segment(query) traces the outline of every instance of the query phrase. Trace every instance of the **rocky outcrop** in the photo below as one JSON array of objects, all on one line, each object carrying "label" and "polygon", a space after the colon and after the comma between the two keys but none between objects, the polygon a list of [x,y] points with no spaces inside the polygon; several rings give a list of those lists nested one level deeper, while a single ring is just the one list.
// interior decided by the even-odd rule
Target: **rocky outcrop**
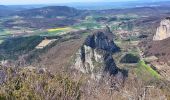
[{"label": "rocky outcrop", "polygon": [[155,35],[153,39],[154,41],[163,40],[170,37],[170,17],[169,17],[165,18],[165,19],[161,21],[160,26],[159,26]]},{"label": "rocky outcrop", "polygon": [[115,63],[112,57],[112,54],[118,51],[119,51],[119,49],[112,40],[109,40],[107,36],[102,32],[97,32],[87,37],[84,43],[76,54],[74,67],[78,70],[79,70],[84,73],[91,74],[91,77],[95,79],[100,79],[103,74],[106,73],[110,73],[108,74],[113,75],[117,74],[119,69],[118,68]]}]

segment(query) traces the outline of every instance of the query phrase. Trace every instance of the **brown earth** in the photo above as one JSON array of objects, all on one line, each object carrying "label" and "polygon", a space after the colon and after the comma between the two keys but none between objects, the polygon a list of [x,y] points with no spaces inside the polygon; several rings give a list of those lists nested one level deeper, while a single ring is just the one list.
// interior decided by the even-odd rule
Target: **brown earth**
[{"label": "brown earth", "polygon": [[170,38],[167,38],[167,39],[159,41],[152,41],[146,44],[145,45],[145,49],[144,54],[147,56],[154,56],[158,57],[160,61],[168,62],[170,58]]},{"label": "brown earth", "polygon": [[[40,61],[37,62],[39,63],[35,63],[34,66],[38,66],[45,67],[52,71],[53,72],[63,71],[65,67],[66,68],[70,63],[71,57],[74,55],[82,44],[83,43],[83,39],[72,39],[74,40],[69,40],[65,42],[60,43],[57,45],[48,50],[47,53],[45,53],[41,55],[40,56]],[[40,65],[37,65],[38,64]]]}]

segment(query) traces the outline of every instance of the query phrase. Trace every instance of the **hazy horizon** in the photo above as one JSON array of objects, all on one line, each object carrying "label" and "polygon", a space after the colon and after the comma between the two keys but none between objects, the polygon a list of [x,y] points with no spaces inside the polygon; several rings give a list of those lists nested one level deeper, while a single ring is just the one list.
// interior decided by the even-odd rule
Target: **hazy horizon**
[{"label": "hazy horizon", "polygon": [[72,0],[66,1],[68,0],[61,0],[63,1],[59,0],[48,0],[44,1],[40,0],[28,0],[30,1],[26,0],[28,1],[18,0],[1,0],[0,3],[0,5],[22,5],[37,4],[55,4],[70,3],[89,3],[93,2],[97,3],[104,2],[128,2],[132,1],[141,2],[153,2],[166,1],[170,1],[170,0],[149,0],[151,1],[145,0],[106,0],[108,1],[102,0],[92,0],[94,1],[88,0]]}]

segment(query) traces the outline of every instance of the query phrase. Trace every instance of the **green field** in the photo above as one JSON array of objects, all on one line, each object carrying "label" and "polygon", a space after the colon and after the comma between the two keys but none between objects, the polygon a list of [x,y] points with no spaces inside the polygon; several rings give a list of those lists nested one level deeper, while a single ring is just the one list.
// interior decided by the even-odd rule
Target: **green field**
[{"label": "green field", "polygon": [[149,66],[142,60],[140,61],[139,61],[137,65],[136,72],[138,77],[145,81],[147,81],[155,79],[160,79],[160,76],[157,71],[156,71]]},{"label": "green field", "polygon": [[96,29],[101,28],[101,25],[97,23],[93,22],[84,22],[73,26],[73,28],[78,29]]},{"label": "green field", "polygon": [[65,32],[63,31],[59,31],[61,30],[50,32],[49,32],[45,30],[43,31],[35,31],[36,36],[37,35],[41,35],[39,36],[43,35],[41,36],[45,35],[48,36],[52,36],[61,35],[62,32]]},{"label": "green field", "polygon": [[3,38],[0,38],[0,44],[2,44],[4,40]]}]

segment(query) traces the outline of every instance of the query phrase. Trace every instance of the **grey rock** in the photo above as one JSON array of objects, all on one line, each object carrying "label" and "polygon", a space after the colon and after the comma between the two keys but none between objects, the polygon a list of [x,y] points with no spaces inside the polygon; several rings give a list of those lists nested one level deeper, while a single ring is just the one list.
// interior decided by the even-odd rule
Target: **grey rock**
[{"label": "grey rock", "polygon": [[153,38],[154,41],[157,41],[166,39],[170,37],[170,17],[168,17],[164,19],[160,22],[160,25],[157,29],[156,33]]},{"label": "grey rock", "polygon": [[119,51],[120,49],[120,48],[116,46],[116,45],[112,40],[108,39],[108,38],[104,33],[99,31],[100,32],[95,33],[92,35],[88,36],[84,43],[81,47],[76,54],[74,68],[75,68],[83,73],[90,74],[93,79],[97,79],[96,80],[101,78],[103,74],[108,73],[111,75],[116,75],[118,73],[119,69],[116,65],[112,56],[114,53]]}]

